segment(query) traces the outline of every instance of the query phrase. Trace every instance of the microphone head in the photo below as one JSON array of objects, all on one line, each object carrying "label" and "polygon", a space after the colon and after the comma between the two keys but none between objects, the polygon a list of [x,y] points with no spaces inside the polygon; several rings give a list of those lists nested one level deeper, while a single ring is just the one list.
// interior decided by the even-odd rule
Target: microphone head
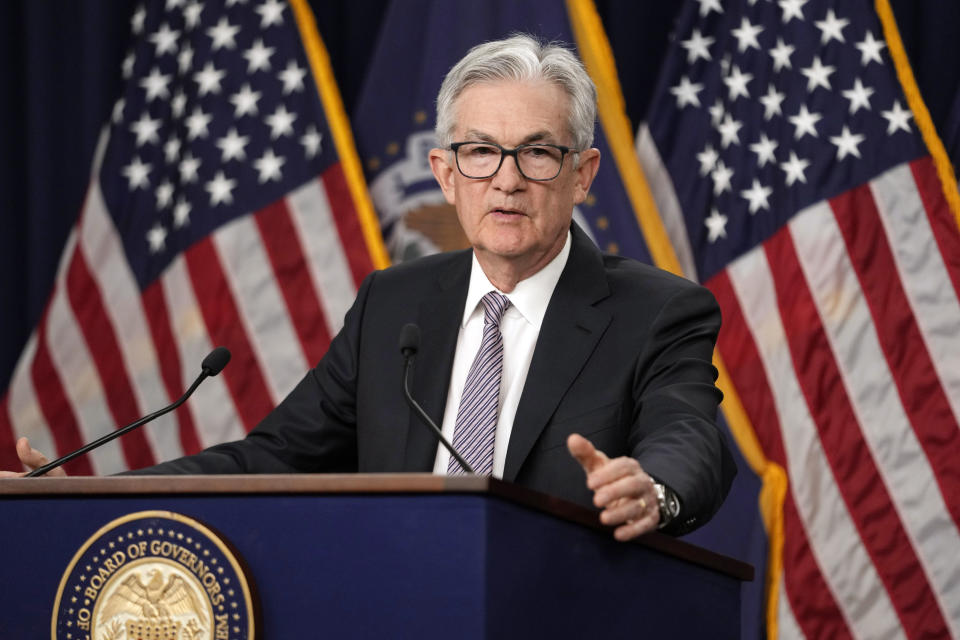
[{"label": "microphone head", "polygon": [[408,358],[416,354],[419,348],[420,336],[420,330],[417,324],[409,323],[404,325],[400,333],[399,346],[401,352],[404,358]]},{"label": "microphone head", "polygon": [[222,346],[218,346],[206,356],[202,363],[202,370],[210,376],[214,376],[218,375],[231,359],[231,353],[227,348]]}]

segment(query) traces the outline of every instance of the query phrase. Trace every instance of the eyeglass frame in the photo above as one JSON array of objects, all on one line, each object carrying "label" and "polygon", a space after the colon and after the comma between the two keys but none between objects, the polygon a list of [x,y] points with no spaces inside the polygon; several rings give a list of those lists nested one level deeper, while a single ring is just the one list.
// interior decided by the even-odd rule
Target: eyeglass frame
[{"label": "eyeglass frame", "polygon": [[[549,143],[528,143],[519,145],[512,149],[508,149],[496,143],[476,140],[469,140],[460,142],[450,143],[449,150],[453,151],[458,171],[466,178],[476,180],[484,180],[494,177],[502,167],[505,157],[513,157],[517,170],[524,179],[539,182],[548,182],[556,179],[561,173],[566,155],[570,153],[577,154],[580,150],[570,147]],[[480,177],[470,176],[465,173],[460,166],[457,150],[466,144],[480,144],[495,147],[500,150],[500,160],[496,169],[488,175]],[[521,150],[533,147],[550,147],[562,152],[557,172],[552,178],[531,178],[524,173],[519,163],[518,154]]]}]

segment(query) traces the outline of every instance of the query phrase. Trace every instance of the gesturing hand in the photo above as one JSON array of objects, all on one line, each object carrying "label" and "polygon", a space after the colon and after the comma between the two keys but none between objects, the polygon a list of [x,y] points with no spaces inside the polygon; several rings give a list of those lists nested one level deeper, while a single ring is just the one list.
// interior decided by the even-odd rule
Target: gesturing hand
[{"label": "gesturing hand", "polygon": [[[41,452],[31,447],[26,437],[21,437],[16,444],[16,451],[19,458],[22,463],[31,470],[41,467],[49,462],[45,455]],[[61,466],[45,474],[48,477],[64,477],[67,475]],[[26,474],[24,472],[6,471],[0,471],[0,477],[20,477]]]},{"label": "gesturing hand", "polygon": [[655,529],[661,520],[653,479],[646,473],[635,459],[626,456],[610,459],[601,451],[595,448],[590,441],[578,434],[571,434],[567,441],[568,449],[585,470],[587,487],[594,492],[594,504],[601,509],[600,519],[603,524],[615,526],[614,536],[617,540],[626,541]]}]

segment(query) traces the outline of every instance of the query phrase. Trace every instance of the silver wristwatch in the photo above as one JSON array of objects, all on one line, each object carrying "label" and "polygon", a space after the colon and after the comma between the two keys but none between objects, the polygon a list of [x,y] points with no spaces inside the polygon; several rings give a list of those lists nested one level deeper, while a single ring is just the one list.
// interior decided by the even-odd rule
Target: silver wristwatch
[{"label": "silver wristwatch", "polygon": [[662,528],[668,525],[680,512],[680,506],[679,501],[675,493],[668,487],[656,481],[654,484],[660,516],[660,520],[658,528]]}]

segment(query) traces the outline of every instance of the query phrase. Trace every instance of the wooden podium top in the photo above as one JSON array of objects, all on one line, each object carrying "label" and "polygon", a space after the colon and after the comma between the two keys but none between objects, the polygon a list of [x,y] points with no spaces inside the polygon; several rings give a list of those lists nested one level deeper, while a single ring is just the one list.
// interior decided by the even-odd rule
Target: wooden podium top
[{"label": "wooden podium top", "polygon": [[[423,473],[410,474],[312,474],[88,477],[20,479],[0,479],[0,497],[29,496],[192,494],[254,494],[267,493],[290,494],[486,494],[598,530],[613,531],[610,527],[601,524],[596,511],[562,499],[537,492],[490,477],[470,476],[445,476]],[[652,532],[631,543],[641,545],[744,581],[754,580],[754,568],[749,564],[656,532]]]}]

